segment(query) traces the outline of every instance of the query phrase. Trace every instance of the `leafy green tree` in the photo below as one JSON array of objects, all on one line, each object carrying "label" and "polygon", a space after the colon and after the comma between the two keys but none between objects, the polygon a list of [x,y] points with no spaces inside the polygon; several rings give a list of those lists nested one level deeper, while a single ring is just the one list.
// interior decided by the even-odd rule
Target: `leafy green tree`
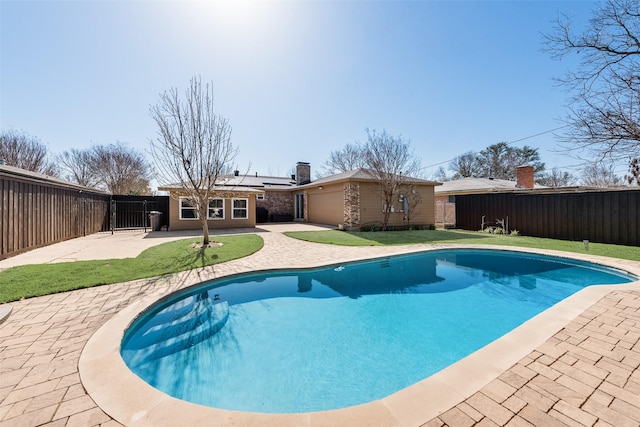
[{"label": "leafy green tree", "polygon": [[517,174],[517,166],[530,165],[534,167],[534,173],[542,173],[545,169],[545,164],[540,161],[540,157],[537,149],[525,145],[523,148],[509,146],[505,141],[492,145],[481,151],[479,153],[469,152],[455,158],[449,165],[449,170],[453,172],[453,179],[465,178],[465,177],[488,178],[511,180],[516,180]]}]

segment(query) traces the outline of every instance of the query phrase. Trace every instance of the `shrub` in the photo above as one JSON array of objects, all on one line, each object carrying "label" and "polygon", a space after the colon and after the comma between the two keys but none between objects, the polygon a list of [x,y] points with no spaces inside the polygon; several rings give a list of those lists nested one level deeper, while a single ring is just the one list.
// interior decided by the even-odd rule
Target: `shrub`
[{"label": "shrub", "polygon": [[435,230],[435,224],[415,224],[411,226],[412,231],[413,230]]}]

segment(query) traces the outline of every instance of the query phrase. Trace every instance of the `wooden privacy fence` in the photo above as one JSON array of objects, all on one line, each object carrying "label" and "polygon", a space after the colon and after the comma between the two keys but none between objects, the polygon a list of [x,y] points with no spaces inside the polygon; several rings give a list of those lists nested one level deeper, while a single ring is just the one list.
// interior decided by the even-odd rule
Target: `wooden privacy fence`
[{"label": "wooden privacy fence", "polygon": [[29,250],[70,239],[102,231],[130,229],[150,228],[149,212],[154,211],[162,212],[161,221],[162,227],[168,228],[169,214],[169,196],[142,196],[110,195],[101,191],[79,186],[29,171],[0,164],[0,260]]},{"label": "wooden privacy fence", "polygon": [[471,230],[480,230],[483,216],[486,222],[493,224],[498,219],[508,219],[509,230],[517,230],[523,235],[576,241],[587,240],[594,242],[636,246],[640,246],[640,189],[636,190],[604,191],[587,191],[560,193],[501,193],[466,195],[457,195],[455,200],[456,204],[456,227]]},{"label": "wooden privacy fence", "polygon": [[0,171],[0,260],[35,248],[100,231],[108,220],[107,214],[110,196],[99,191],[77,186],[49,177],[20,169],[2,165]]}]

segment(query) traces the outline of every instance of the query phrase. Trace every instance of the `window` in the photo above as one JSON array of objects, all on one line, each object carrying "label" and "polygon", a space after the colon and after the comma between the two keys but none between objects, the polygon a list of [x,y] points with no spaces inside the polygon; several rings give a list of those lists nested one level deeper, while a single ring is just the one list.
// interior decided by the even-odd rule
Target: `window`
[{"label": "window", "polygon": [[179,214],[180,219],[183,220],[197,219],[197,215],[195,205],[190,199],[182,196],[179,200],[180,211]]},{"label": "window", "polygon": [[232,219],[244,219],[248,218],[248,199],[232,199],[233,206],[232,213]]},{"label": "window", "polygon": [[214,199],[210,199],[208,207],[208,219],[224,219],[224,200],[219,198]]}]

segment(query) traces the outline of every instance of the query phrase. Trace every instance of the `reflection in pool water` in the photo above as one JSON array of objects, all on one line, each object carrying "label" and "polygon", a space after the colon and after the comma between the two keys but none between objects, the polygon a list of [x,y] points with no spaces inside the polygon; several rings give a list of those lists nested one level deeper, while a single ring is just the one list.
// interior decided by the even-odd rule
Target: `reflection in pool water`
[{"label": "reflection in pool water", "polygon": [[178,398],[214,407],[246,411],[288,413],[335,409],[379,399],[431,375],[487,344],[559,301],[588,285],[626,283],[636,278],[614,270],[571,260],[502,251],[476,250],[443,250],[314,269],[249,274],[203,284],[159,304],[135,322],[124,336],[121,354],[130,369],[150,384]]}]

